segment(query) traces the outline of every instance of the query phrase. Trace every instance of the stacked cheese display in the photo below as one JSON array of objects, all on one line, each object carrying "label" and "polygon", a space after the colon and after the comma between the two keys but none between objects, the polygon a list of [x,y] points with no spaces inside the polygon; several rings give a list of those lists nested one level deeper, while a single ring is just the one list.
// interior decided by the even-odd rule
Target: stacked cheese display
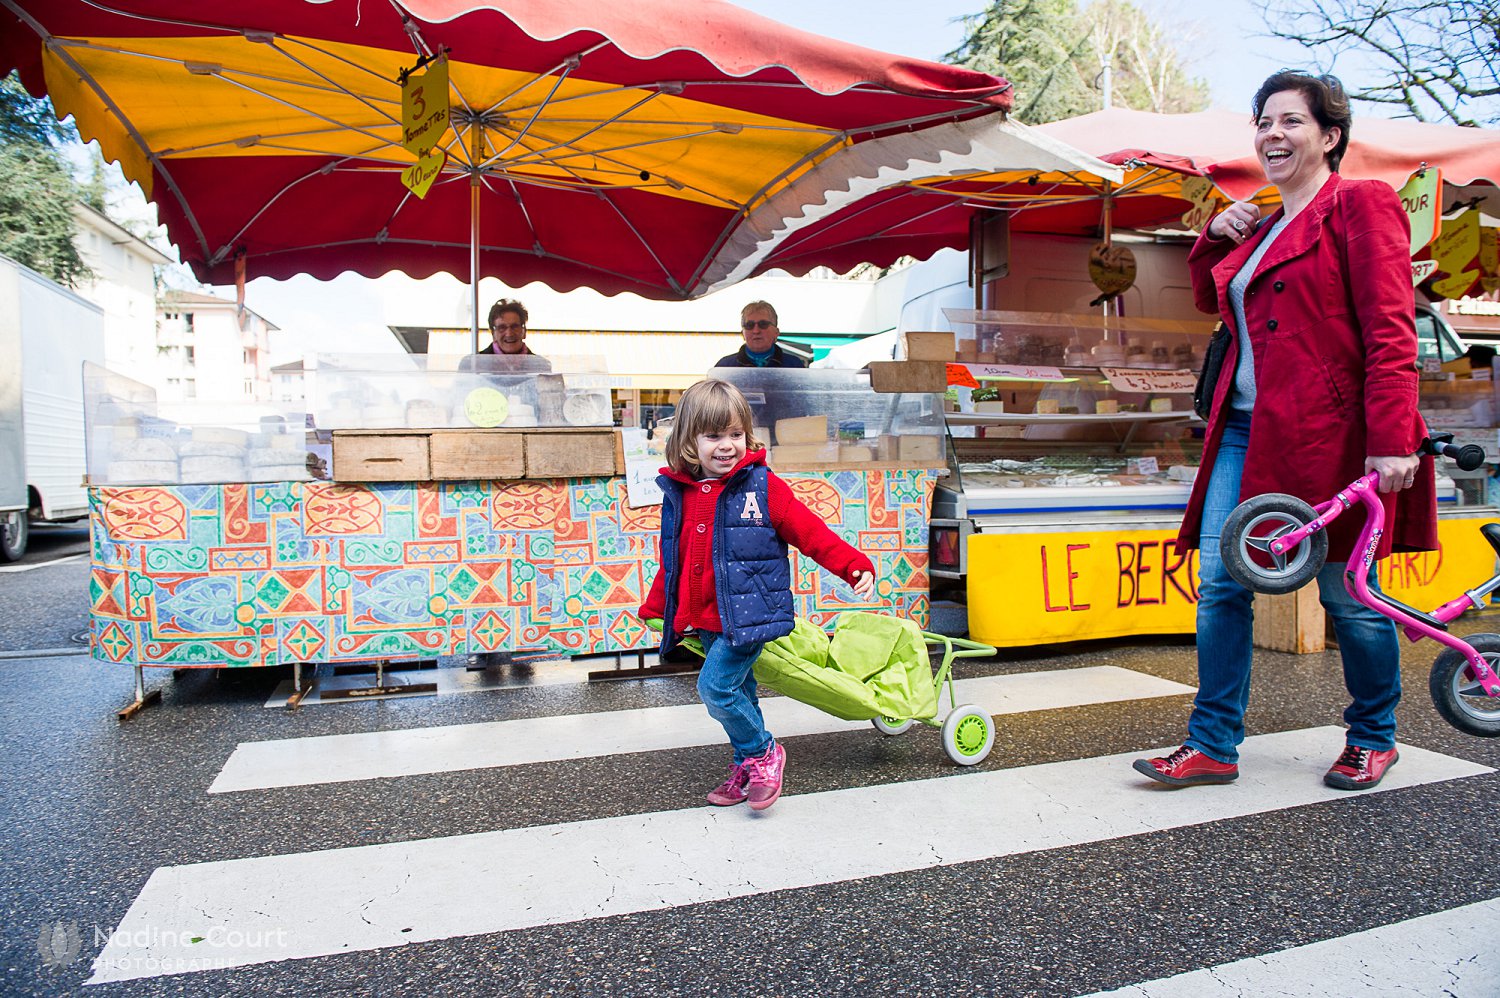
[{"label": "stacked cheese display", "polygon": [[831,437],[828,416],[809,416],[781,419],[775,422],[775,443],[770,452],[770,461],[774,467],[798,464],[830,464],[878,462],[917,464],[941,464],[942,450],[940,437],[930,434],[882,434],[876,437],[855,436],[843,426],[838,439]]},{"label": "stacked cheese display", "polygon": [[155,421],[145,426],[133,420],[125,420],[110,429],[109,457],[103,479],[98,485],[208,484],[307,480],[307,444],[304,435],[271,425],[255,433],[231,427],[201,426],[189,429]]}]

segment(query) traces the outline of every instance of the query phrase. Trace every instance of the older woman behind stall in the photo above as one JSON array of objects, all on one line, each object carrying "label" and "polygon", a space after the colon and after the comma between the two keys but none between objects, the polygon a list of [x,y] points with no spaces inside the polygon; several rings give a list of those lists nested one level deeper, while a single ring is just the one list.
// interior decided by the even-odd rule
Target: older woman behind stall
[{"label": "older woman behind stall", "polygon": [[[1211,221],[1188,257],[1198,308],[1219,314],[1237,334],[1224,363],[1208,422],[1203,457],[1177,543],[1201,548],[1197,638],[1199,685],[1183,746],[1165,757],[1136,760],[1135,770],[1174,787],[1236,780],[1250,687],[1252,594],[1229,577],[1218,553],[1223,521],[1242,499],[1266,492],[1286,492],[1312,503],[1324,502],[1367,471],[1377,471],[1389,529],[1377,554],[1437,547],[1434,475],[1431,459],[1415,456],[1426,431],[1417,411],[1418,383],[1408,221],[1395,191],[1380,181],[1343,179],[1337,172],[1352,127],[1348,101],[1337,78],[1284,71],[1268,77],[1252,101],[1256,153],[1267,178],[1277,187],[1283,206],[1263,221],[1254,203],[1234,203]],[[1357,517],[1337,520],[1329,530],[1329,562],[1318,577],[1321,600],[1335,627],[1351,705],[1344,711],[1348,742],[1323,779],[1332,787],[1353,790],[1374,787],[1397,759],[1394,711],[1400,695],[1399,646],[1394,623],[1352,600],[1342,581],[1359,526]]]}]

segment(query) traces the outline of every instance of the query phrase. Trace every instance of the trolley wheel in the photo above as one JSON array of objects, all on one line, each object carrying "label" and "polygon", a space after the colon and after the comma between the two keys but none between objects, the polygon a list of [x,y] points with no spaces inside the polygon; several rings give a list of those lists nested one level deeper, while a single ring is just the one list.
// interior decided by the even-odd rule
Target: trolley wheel
[{"label": "trolley wheel", "polygon": [[960,705],[948,716],[943,725],[942,732],[944,747],[950,759],[959,765],[968,766],[976,765],[988,756],[993,746],[995,734],[994,718],[979,707],[972,705]]},{"label": "trolley wheel", "polygon": [[889,736],[901,735],[911,728],[914,723],[914,719],[901,719],[886,717],[877,717],[872,719],[872,725],[884,735]]},{"label": "trolley wheel", "polygon": [[1291,551],[1279,556],[1268,550],[1272,540],[1307,524],[1317,517],[1309,504],[1293,496],[1273,493],[1255,497],[1239,504],[1226,519],[1221,532],[1220,553],[1228,573],[1244,587],[1256,593],[1281,594],[1295,591],[1314,579],[1326,563],[1329,542],[1326,532],[1320,531],[1306,538]]},{"label": "trolley wheel", "polygon": [[[1487,696],[1473,675],[1466,657],[1456,649],[1447,648],[1437,657],[1430,675],[1430,691],[1438,711],[1445,720],[1463,732],[1482,737],[1500,737],[1500,697]],[[1467,641],[1483,656],[1492,670],[1500,666],[1500,634],[1480,633],[1468,637]]]}]

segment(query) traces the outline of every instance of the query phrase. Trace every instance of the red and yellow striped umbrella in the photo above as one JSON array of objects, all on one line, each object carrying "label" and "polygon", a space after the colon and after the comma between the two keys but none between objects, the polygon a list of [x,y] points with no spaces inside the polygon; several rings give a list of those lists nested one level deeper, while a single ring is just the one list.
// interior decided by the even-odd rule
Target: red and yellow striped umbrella
[{"label": "red and yellow striped umbrella", "polygon": [[[186,263],[207,283],[232,283],[238,270],[251,276],[450,273],[669,298],[693,297],[732,280],[746,248],[764,245],[781,218],[821,202],[828,186],[910,163],[911,156],[969,142],[976,123],[1004,121],[1010,86],[995,76],[876,52],[793,29],[718,0],[643,0],[619,5],[580,0],[263,0],[236,4],[181,0],[0,0],[0,73],[15,68],[32,94],[43,94],[154,200]],[[404,147],[400,75],[421,61],[446,62],[450,115],[436,144],[447,160],[424,198],[408,190],[400,175],[418,159]]]}]

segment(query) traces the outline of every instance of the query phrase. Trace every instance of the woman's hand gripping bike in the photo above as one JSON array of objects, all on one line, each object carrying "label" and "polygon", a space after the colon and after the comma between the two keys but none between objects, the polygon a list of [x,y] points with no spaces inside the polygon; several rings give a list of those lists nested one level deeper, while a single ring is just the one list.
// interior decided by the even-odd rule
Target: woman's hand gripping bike
[{"label": "woman's hand gripping bike", "polygon": [[[1242,585],[1256,593],[1279,594],[1294,591],[1314,579],[1326,561],[1328,549],[1327,525],[1350,508],[1361,506],[1366,519],[1354,549],[1360,555],[1345,569],[1344,582],[1353,599],[1396,622],[1413,643],[1426,636],[1446,646],[1433,665],[1429,685],[1438,712],[1450,723],[1466,733],[1486,737],[1500,737],[1500,633],[1471,634],[1468,642],[1448,632],[1449,624],[1467,610],[1483,608],[1490,594],[1500,588],[1500,573],[1427,614],[1368,587],[1369,570],[1384,529],[1384,509],[1378,497],[1378,475],[1372,472],[1358,479],[1332,499],[1315,507],[1288,494],[1264,494],[1244,501],[1228,516],[1221,534],[1221,556],[1228,572]],[[1422,448],[1422,453],[1449,456],[1464,470],[1474,470],[1486,460],[1482,447],[1453,445],[1451,433],[1430,433]],[[1500,554],[1500,522],[1482,525],[1482,535]]]}]

